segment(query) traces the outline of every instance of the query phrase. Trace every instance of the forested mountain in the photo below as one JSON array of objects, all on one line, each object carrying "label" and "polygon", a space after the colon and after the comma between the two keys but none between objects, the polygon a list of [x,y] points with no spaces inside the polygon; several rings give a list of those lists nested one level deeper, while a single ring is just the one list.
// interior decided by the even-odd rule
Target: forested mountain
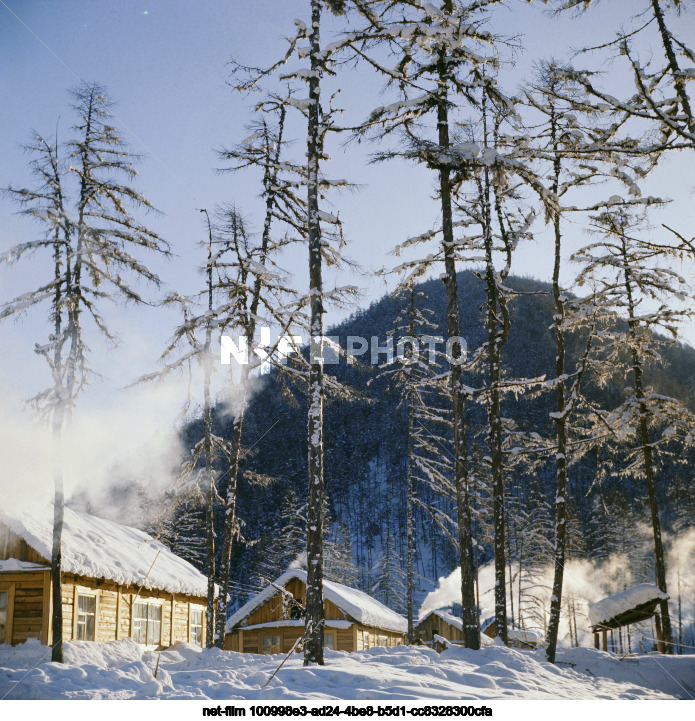
[{"label": "forested mountain", "polygon": [[[348,364],[345,358],[325,369],[352,389],[352,399],[332,398],[326,406],[325,457],[327,538],[326,576],[362,587],[398,610],[404,610],[406,479],[408,432],[405,408],[382,372],[386,355],[379,356],[379,365],[370,365],[368,351],[358,363]],[[232,604],[237,607],[264,582],[279,575],[306,550],[306,397],[275,370],[262,378],[246,415],[247,446],[243,453],[237,507],[242,539],[234,543],[232,571]],[[652,562],[644,484],[633,479],[607,444],[583,455],[570,465],[570,557],[598,560],[623,552],[629,559],[633,582],[652,580]],[[552,438],[553,393],[541,385],[504,397],[508,542],[508,557],[530,571],[552,561],[552,511],[555,491],[554,463],[549,454],[518,453],[521,432],[534,446],[534,438]],[[516,292],[511,310],[511,331],[503,352],[503,377],[510,379],[553,377],[555,347],[552,330],[554,307],[549,285],[531,279],[513,278],[505,283]],[[416,604],[438,579],[458,566],[455,529],[450,522],[456,503],[432,483],[421,482],[416,489]],[[470,460],[473,473],[476,536],[479,565],[491,558],[488,465],[484,451],[485,407],[470,400],[467,408]],[[647,381],[659,393],[676,397],[695,409],[695,350],[675,343],[663,349],[664,362],[649,369]],[[692,522],[695,498],[688,467],[659,459],[658,489],[663,505],[666,531]],[[377,337],[383,346],[406,302],[404,298],[388,295],[327,332],[345,346],[348,336]],[[174,511],[159,530],[176,551],[204,567],[203,511],[190,501]],[[472,272],[459,273],[461,325],[471,355],[484,341],[484,283]],[[432,312],[433,334],[446,337],[444,285],[436,278],[420,284],[421,304]],[[586,378],[587,394],[599,407],[617,406],[625,388],[617,376],[608,387],[597,388]],[[444,430],[430,429],[444,465],[451,456],[451,441],[444,422]],[[219,405],[213,416],[214,432],[224,437],[231,432],[232,420]],[[583,345],[583,338],[571,338],[569,348],[570,368]],[[184,439],[199,439],[202,420],[185,427]],[[465,384],[473,389],[478,385],[475,373],[464,373]],[[219,466],[220,492],[224,494],[225,468]]]}]

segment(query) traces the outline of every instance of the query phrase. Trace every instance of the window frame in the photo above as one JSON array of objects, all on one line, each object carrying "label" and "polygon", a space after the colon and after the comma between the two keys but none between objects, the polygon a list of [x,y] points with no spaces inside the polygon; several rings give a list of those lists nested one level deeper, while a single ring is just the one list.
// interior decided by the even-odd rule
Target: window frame
[{"label": "window frame", "polygon": [[[278,634],[266,635],[261,634],[260,637],[261,654],[266,655],[277,654],[281,653],[281,643],[282,641],[280,633],[276,633]],[[265,651],[266,646],[265,639],[276,639],[276,641],[271,641],[271,643],[267,644],[268,648],[278,648],[277,652],[273,650]]]},{"label": "window frame", "polygon": [[[79,586],[74,586],[73,608],[72,639],[75,641],[79,640],[87,642],[94,642],[98,640],[99,597],[99,593],[97,590]],[[79,600],[80,596],[85,597],[89,597],[94,599],[94,616],[93,639],[78,639],[78,629],[80,625],[79,616]]]},{"label": "window frame", "polygon": [[[205,608],[201,605],[189,603],[189,615],[188,642],[203,648],[205,644]],[[198,627],[196,623],[194,627],[193,620],[193,614],[198,612],[201,614],[200,635],[200,644],[197,643],[193,635],[193,629]]]},{"label": "window frame", "polygon": [[[330,631],[324,631],[324,648],[332,650],[336,650],[337,633],[334,629]],[[331,641],[326,640],[329,635],[331,637]]]},{"label": "window frame", "polygon": [[0,592],[7,594],[7,601],[5,627],[5,637],[2,643],[12,644],[13,630],[14,612],[15,584],[14,582],[0,582]]},{"label": "window frame", "polygon": [[[149,648],[157,648],[162,646],[163,628],[163,608],[164,604],[162,599],[152,598],[144,598],[137,596],[133,600],[131,608],[131,638],[139,645]],[[150,626],[152,623],[157,623],[159,627],[159,638],[152,638],[153,642],[149,644]],[[144,619],[136,616],[136,610],[139,605],[147,607],[147,617]],[[159,609],[159,619],[150,619],[150,607],[155,607]],[[142,636],[140,622],[145,620],[144,633],[144,642],[136,639],[136,626],[138,630],[138,637]]]}]

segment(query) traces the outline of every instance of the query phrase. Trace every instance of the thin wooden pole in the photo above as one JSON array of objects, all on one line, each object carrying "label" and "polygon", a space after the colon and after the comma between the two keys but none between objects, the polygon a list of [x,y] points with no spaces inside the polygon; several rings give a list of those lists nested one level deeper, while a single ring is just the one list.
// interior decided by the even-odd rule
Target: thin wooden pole
[{"label": "thin wooden pole", "polygon": [[664,652],[664,641],[662,631],[661,617],[657,612],[655,615],[655,621],[658,651],[663,654]]}]

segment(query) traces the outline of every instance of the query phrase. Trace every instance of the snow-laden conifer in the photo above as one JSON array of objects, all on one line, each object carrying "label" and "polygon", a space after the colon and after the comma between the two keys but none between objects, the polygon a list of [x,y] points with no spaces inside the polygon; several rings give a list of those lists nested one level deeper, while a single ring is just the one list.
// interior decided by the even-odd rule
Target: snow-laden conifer
[{"label": "snow-laden conifer", "polygon": [[[623,477],[641,478],[645,481],[653,535],[655,576],[658,587],[666,593],[666,563],[657,490],[657,465],[659,458],[674,452],[673,446],[683,448],[692,444],[693,416],[679,400],[654,392],[648,383],[648,367],[661,359],[659,349],[670,340],[659,333],[668,333],[673,341],[677,336],[680,322],[690,314],[680,306],[690,296],[686,280],[669,267],[669,260],[680,255],[680,250],[648,237],[644,218],[620,207],[592,216],[592,227],[597,239],[573,255],[573,259],[580,264],[579,282],[590,285],[592,301],[613,322],[601,333],[601,345],[589,364],[600,384],[622,377],[625,383],[623,401],[615,408],[594,408],[596,428],[609,428],[618,444],[616,449],[625,461],[616,471]],[[668,653],[672,651],[672,631],[668,601],[660,603],[664,639]]]},{"label": "snow-laden conifer", "polygon": [[35,400],[51,418],[54,447],[55,511],[52,556],[52,659],[61,662],[63,629],[61,585],[61,543],[64,497],[60,446],[64,424],[69,419],[79,395],[97,374],[89,366],[88,326],[90,321],[97,333],[113,343],[115,339],[102,313],[104,301],[110,299],[145,303],[137,286],[137,280],[159,285],[159,277],[143,263],[142,254],[147,251],[167,255],[168,247],[164,240],[133,216],[132,210],[151,211],[151,203],[131,184],[137,174],[133,162],[136,158],[116,130],[105,89],[94,82],[73,90],[73,108],[78,119],[71,129],[72,138],[64,145],[52,144],[37,135],[31,149],[34,155],[33,168],[39,184],[33,189],[8,188],[7,193],[23,206],[23,212],[39,222],[43,230],[41,239],[22,243],[10,249],[2,260],[10,263],[29,259],[35,250],[48,254],[53,267],[52,277],[37,287],[3,304],[0,318],[16,316],[33,306],[46,307],[53,331],[47,343],[37,343],[36,350],[48,363],[52,378],[51,387],[37,395]]},{"label": "snow-laden conifer", "polygon": [[[323,507],[324,485],[323,444],[323,413],[325,386],[322,358],[324,341],[323,316],[327,299],[323,285],[323,267],[325,263],[334,264],[340,259],[340,247],[330,242],[330,230],[341,227],[339,218],[321,208],[321,201],[329,187],[345,185],[345,181],[330,181],[320,171],[326,157],[324,148],[327,133],[335,129],[332,99],[321,101],[322,78],[335,72],[336,53],[342,48],[340,42],[323,46],[321,42],[322,11],[325,4],[336,15],[345,12],[345,3],[340,0],[309,0],[310,23],[295,19],[296,34],[288,40],[287,52],[279,61],[264,69],[237,66],[238,77],[237,89],[242,91],[256,88],[265,80],[281,81],[291,87],[282,97],[285,103],[301,113],[306,121],[306,163],[302,178],[307,194],[304,222],[299,230],[309,249],[309,293],[306,301],[310,310],[309,331],[314,343],[308,371],[308,433],[307,581],[306,626],[304,652],[305,664],[323,664]],[[308,88],[308,97],[302,99],[290,91],[293,85]]]}]

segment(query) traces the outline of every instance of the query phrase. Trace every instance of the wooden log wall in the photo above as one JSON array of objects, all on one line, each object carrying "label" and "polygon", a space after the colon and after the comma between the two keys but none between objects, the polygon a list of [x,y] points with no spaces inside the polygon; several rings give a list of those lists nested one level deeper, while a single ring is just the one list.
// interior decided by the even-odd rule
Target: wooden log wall
[{"label": "wooden log wall", "polygon": [[97,609],[96,640],[104,642],[134,636],[134,605],[139,602],[152,603],[161,606],[161,633],[159,647],[163,648],[179,641],[191,643],[190,628],[190,607],[203,609],[206,600],[202,597],[195,597],[150,589],[139,589],[133,586],[122,586],[112,582],[80,577],[67,573],[63,580],[64,640],[72,640],[74,625],[73,617],[74,599],[81,593],[98,596]]},{"label": "wooden log wall", "polygon": [[[249,626],[276,621],[285,620],[290,616],[286,613],[287,607],[283,602],[283,595],[278,591],[277,593],[252,612],[247,618],[245,624]],[[285,587],[301,605],[305,606],[306,594],[306,588],[304,583],[299,579],[294,578],[289,581]],[[324,611],[326,619],[335,620],[353,620],[345,613],[329,600],[324,600]]]},{"label": "wooden log wall", "polygon": [[40,638],[44,644],[48,641],[47,626],[48,614],[45,610],[50,602],[50,571],[38,570],[37,571],[9,572],[0,572],[0,590],[8,593],[8,609],[7,637],[6,642],[16,644],[22,643],[31,638]]},{"label": "wooden log wall", "polygon": [[[263,628],[249,628],[240,627],[226,635],[225,644],[225,649],[247,653],[259,654],[263,653],[263,636],[278,636],[280,653],[289,653],[295,642],[304,633],[304,628],[300,626],[276,626],[270,625]],[[364,626],[354,623],[347,629],[331,627],[326,627],[325,633],[333,633],[335,650],[350,652],[378,646],[394,647],[405,643],[405,636],[400,633]]]},{"label": "wooden log wall", "polygon": [[[76,639],[75,603],[80,594],[96,597],[95,641],[106,642],[133,636],[133,611],[135,601],[155,602],[162,607],[160,648],[166,647],[178,641],[192,642],[190,631],[190,608],[204,609],[206,599],[156,590],[138,589],[132,586],[124,586],[101,579],[91,579],[64,573],[62,588],[63,624],[63,638],[67,641]],[[23,643],[29,638],[38,638],[46,645],[51,637],[51,589],[50,570],[32,571],[0,572],[0,591],[8,591],[8,642],[15,644]]]},{"label": "wooden log wall", "polygon": [[432,643],[435,632],[444,638],[451,641],[463,641],[463,632],[459,629],[441,618],[435,614],[432,614],[416,626],[416,632],[425,643]]}]

